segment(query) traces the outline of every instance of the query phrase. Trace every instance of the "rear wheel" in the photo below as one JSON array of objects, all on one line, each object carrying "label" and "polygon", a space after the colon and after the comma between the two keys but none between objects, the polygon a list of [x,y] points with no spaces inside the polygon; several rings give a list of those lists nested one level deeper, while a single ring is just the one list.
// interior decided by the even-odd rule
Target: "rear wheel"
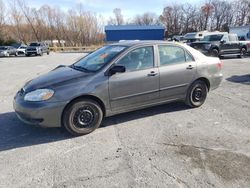
[{"label": "rear wheel", "polygon": [[240,55],[237,57],[241,58],[244,58],[245,57],[247,52],[246,48],[243,47],[240,52]]},{"label": "rear wheel", "polygon": [[51,54],[50,53],[50,51],[47,51],[47,55]]},{"label": "rear wheel", "polygon": [[191,107],[195,108],[196,107],[200,107],[205,101],[207,96],[208,88],[205,82],[200,80],[197,80],[192,84],[188,90],[188,92],[186,98],[186,104]]},{"label": "rear wheel", "polygon": [[63,114],[62,120],[64,126],[67,130],[69,132],[73,135],[77,136],[87,134],[92,132],[99,127],[102,121],[103,115],[102,109],[98,103],[92,100],[86,100],[88,99],[84,100],[80,100],[73,102],[70,106],[66,108]]},{"label": "rear wheel", "polygon": [[218,57],[219,55],[219,51],[217,49],[213,49],[211,53],[212,56],[214,57]]}]

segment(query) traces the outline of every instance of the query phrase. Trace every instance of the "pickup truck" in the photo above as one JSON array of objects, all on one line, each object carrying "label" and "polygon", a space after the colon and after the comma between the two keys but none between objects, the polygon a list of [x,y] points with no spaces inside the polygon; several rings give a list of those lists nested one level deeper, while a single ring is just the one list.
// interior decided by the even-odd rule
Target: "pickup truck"
[{"label": "pickup truck", "polygon": [[190,46],[200,51],[204,54],[210,56],[221,57],[235,55],[241,58],[245,56],[247,52],[247,45],[239,41],[237,35],[235,34],[230,34],[226,32],[212,32],[208,34],[200,41],[198,42],[192,42]]},{"label": "pickup truck", "polygon": [[41,56],[44,54],[42,53],[47,53],[48,56],[50,52],[48,47],[45,43],[41,42],[32,42],[34,43],[29,43],[31,44],[27,47],[26,52],[25,56],[26,54],[26,56],[37,55],[35,56],[39,55]]}]

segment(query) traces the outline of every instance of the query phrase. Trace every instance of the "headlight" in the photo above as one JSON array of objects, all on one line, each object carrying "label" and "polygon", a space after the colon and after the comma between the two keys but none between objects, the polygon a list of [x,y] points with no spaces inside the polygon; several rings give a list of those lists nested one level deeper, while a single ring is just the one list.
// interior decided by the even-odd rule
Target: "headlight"
[{"label": "headlight", "polygon": [[206,50],[209,50],[211,46],[211,44],[205,44],[204,47]]},{"label": "headlight", "polygon": [[54,92],[53,90],[49,89],[37,89],[37,90],[30,92],[25,95],[24,100],[29,101],[44,101],[49,99],[53,96]]}]

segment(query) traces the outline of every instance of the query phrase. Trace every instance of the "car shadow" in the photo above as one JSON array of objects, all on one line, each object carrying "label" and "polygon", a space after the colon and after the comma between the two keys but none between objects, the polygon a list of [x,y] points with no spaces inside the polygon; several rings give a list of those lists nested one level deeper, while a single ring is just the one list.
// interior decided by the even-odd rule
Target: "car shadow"
[{"label": "car shadow", "polygon": [[174,102],[172,103],[165,104],[158,106],[150,107],[145,109],[129,112],[105,118],[103,122],[101,127],[105,127],[110,126],[116,124],[127,122],[134,120],[136,120],[147,117],[165,113],[169,113],[173,112],[182,111],[190,109],[188,106],[181,102]]},{"label": "car shadow", "polygon": [[231,82],[244,84],[246,85],[250,85],[250,74],[245,74],[247,75],[234,75],[226,79],[226,80]]},{"label": "car shadow", "polygon": [[[19,120],[14,112],[4,113],[0,114],[0,151],[5,151],[7,150],[36,145],[54,142],[74,138],[62,128],[43,128],[38,126],[28,125],[23,123]],[[142,118],[152,116],[163,113],[169,113],[189,109],[187,106],[182,103],[171,103],[159,106],[158,106],[136,111],[105,118],[100,128],[103,128],[121,123],[139,119]]]}]

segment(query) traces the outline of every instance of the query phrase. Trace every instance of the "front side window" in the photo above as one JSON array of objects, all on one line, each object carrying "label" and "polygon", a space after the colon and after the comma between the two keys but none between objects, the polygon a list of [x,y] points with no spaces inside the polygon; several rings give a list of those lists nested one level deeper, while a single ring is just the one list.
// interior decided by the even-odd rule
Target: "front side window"
[{"label": "front side window", "polygon": [[80,70],[93,71],[97,71],[99,70],[110,62],[117,56],[123,52],[127,47],[125,46],[113,45],[109,45],[111,46],[105,46],[88,55],[81,59],[79,61],[72,65],[72,67]]},{"label": "front side window", "polygon": [[182,48],[175,46],[159,46],[160,63],[161,66],[167,65],[171,64],[180,63],[186,62],[186,59],[184,50]]},{"label": "front side window", "polygon": [[154,66],[154,56],[153,47],[151,46],[147,47],[143,47],[133,50],[127,54],[116,64],[125,66],[126,70],[126,72],[140,70],[151,68]]}]

